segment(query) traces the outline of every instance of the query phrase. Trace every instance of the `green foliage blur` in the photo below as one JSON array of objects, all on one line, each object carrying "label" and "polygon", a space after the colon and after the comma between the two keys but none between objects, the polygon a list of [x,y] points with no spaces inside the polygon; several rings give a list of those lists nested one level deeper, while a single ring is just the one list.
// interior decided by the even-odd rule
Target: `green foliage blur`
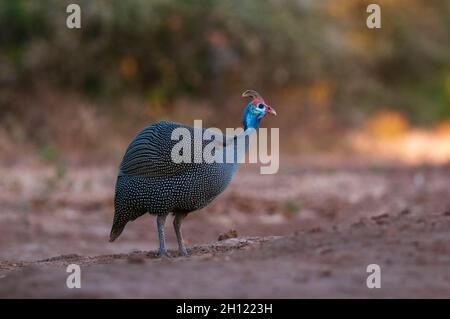
[{"label": "green foliage blur", "polygon": [[[373,1],[351,0],[190,0],[86,0],[80,1],[42,0],[1,0],[0,5],[0,118],[18,112],[13,105],[18,95],[29,94],[44,84],[61,92],[74,92],[88,99],[113,99],[134,94],[152,103],[169,103],[181,97],[208,98],[213,107],[220,107],[230,94],[250,87],[278,97],[278,101],[289,101],[289,96],[319,85],[318,100],[324,93],[333,119],[345,125],[356,125],[367,116],[382,108],[399,110],[416,125],[428,125],[450,118],[450,2],[445,0],[377,0],[382,9],[382,28],[370,30],[366,26],[366,6]],[[82,11],[81,30],[66,28],[66,5],[78,2]]]}]

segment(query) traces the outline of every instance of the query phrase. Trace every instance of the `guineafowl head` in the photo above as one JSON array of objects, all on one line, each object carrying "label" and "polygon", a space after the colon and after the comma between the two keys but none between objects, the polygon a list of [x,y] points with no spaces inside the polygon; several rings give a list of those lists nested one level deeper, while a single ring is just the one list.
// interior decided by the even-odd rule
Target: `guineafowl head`
[{"label": "guineafowl head", "polygon": [[262,120],[266,114],[271,114],[276,115],[276,111],[264,101],[264,99],[255,91],[251,90],[247,90],[241,95],[244,97],[250,97],[251,100],[246,107],[244,111],[243,120],[244,129],[246,130],[249,128],[254,128],[254,129],[258,128]]}]

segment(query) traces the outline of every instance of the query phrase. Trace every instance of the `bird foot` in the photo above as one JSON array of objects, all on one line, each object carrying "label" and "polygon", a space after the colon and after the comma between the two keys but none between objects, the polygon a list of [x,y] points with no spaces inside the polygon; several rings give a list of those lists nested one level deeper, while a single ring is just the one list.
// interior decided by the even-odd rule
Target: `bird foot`
[{"label": "bird foot", "polygon": [[163,258],[170,258],[172,257],[168,252],[167,250],[162,251],[160,250],[157,255],[158,257]]},{"label": "bird foot", "polygon": [[186,249],[187,248],[182,248],[184,249],[180,249],[179,252],[180,256],[184,257],[188,257],[189,255]]}]

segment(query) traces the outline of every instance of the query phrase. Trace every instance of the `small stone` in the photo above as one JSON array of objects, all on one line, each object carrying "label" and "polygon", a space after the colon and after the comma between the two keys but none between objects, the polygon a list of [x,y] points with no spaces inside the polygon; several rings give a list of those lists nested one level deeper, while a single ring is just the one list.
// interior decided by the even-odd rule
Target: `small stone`
[{"label": "small stone", "polygon": [[315,227],[310,229],[306,232],[311,233],[318,233],[322,232],[322,228],[320,227]]},{"label": "small stone", "polygon": [[330,277],[332,275],[332,271],[328,269],[324,269],[326,270],[321,270],[319,274],[320,277]]},{"label": "small stone", "polygon": [[400,213],[401,216],[402,214],[402,216],[410,214],[412,212],[407,208],[403,209]]},{"label": "small stone", "polygon": [[218,238],[218,241],[221,241],[232,238],[237,238],[238,236],[237,231],[233,229],[232,229],[227,232],[220,234]]},{"label": "small stone", "polygon": [[385,213],[383,214],[382,214],[375,216],[371,217],[372,220],[376,221],[390,217],[389,216],[389,214]]},{"label": "small stone", "polygon": [[330,247],[326,247],[321,249],[317,252],[321,255],[324,255],[332,252],[334,250]]}]

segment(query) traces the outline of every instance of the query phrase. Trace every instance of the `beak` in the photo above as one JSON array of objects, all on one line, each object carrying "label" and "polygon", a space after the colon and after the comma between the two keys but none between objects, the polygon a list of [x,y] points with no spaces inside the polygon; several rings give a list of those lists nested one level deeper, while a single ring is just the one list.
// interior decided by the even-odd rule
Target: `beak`
[{"label": "beak", "polygon": [[276,109],[274,109],[270,106],[266,105],[266,112],[272,114],[276,116],[277,114],[275,110]]}]

